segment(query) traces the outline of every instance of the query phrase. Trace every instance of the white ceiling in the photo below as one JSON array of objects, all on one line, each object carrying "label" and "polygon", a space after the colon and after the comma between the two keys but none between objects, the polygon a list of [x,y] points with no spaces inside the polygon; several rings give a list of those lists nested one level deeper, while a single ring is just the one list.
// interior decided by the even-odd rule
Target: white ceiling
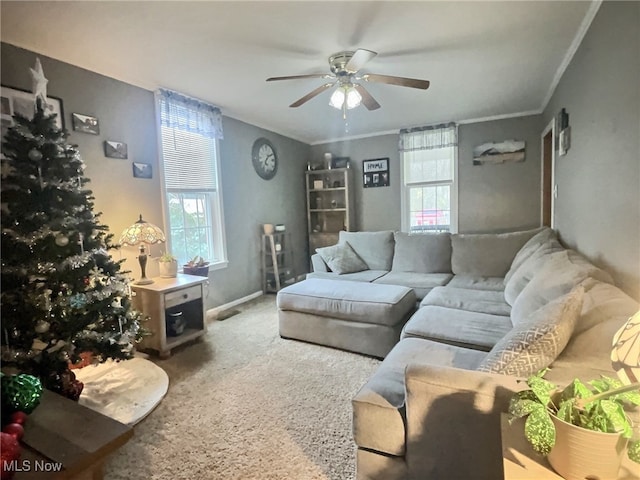
[{"label": "white ceiling", "polygon": [[[599,4],[587,1],[353,2],[335,1],[259,2],[219,1],[62,2],[1,2],[1,40],[149,90],[166,87],[220,106],[224,114],[312,144],[331,139],[393,131],[405,127],[541,111],[567,61]],[[361,71],[431,80],[431,87],[425,91],[397,86],[367,83],[366,87],[383,107],[371,112],[362,107],[350,111],[346,127],[340,112],[328,106],[330,92],[326,92],[298,108],[288,108],[289,104],[325,82],[323,78],[265,83],[266,77],[328,72],[327,58],[337,51],[364,48],[379,52]]]}]

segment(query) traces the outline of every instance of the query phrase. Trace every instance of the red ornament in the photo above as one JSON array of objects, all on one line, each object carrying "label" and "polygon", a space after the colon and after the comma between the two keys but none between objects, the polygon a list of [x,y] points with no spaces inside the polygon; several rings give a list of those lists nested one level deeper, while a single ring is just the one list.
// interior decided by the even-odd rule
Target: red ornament
[{"label": "red ornament", "polygon": [[16,423],[22,425],[26,422],[27,418],[27,414],[21,411],[15,411],[10,417],[10,423]]},{"label": "red ornament", "polygon": [[12,435],[16,440],[20,441],[24,434],[24,429],[22,425],[17,423],[10,423],[4,427],[2,431],[5,433]]},{"label": "red ornament", "polygon": [[15,463],[20,457],[21,451],[19,443],[13,436],[7,433],[0,432],[0,463],[1,467],[0,480],[10,480],[15,473]]},{"label": "red ornament", "polygon": [[89,277],[85,277],[84,279],[84,283],[85,285],[89,285],[90,284],[90,280]]}]

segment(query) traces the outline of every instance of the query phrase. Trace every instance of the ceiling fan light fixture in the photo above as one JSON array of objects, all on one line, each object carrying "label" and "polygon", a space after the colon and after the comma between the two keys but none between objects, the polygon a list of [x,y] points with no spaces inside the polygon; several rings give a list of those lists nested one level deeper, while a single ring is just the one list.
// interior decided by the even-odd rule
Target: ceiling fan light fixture
[{"label": "ceiling fan light fixture", "polygon": [[342,110],[346,105],[346,109],[352,109],[358,107],[361,103],[362,97],[358,91],[354,88],[353,84],[345,84],[339,86],[334,92],[330,98],[329,105],[337,109]]},{"label": "ceiling fan light fixture", "polygon": [[355,108],[361,104],[362,97],[358,91],[352,86],[347,90],[346,99],[347,105],[347,109]]},{"label": "ceiling fan light fixture", "polygon": [[339,86],[333,93],[330,98],[329,105],[336,109],[341,110],[343,106],[345,99],[345,92],[342,86]]}]

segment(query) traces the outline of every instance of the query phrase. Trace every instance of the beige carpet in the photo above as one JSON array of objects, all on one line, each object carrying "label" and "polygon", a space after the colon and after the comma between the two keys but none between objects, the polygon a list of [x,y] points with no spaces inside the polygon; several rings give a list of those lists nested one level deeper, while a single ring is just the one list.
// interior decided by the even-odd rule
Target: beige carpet
[{"label": "beige carpet", "polygon": [[355,450],[351,430],[351,398],[377,368],[379,361],[352,353],[279,338],[275,296],[268,295],[239,307],[240,313],[226,320],[210,322],[207,335],[197,342],[176,350],[170,359],[154,361],[169,374],[170,382],[168,394],[156,409],[136,427],[134,437],[111,457],[105,467],[105,480],[135,479],[200,480],[216,479],[295,480],[318,479],[347,480],[355,477]]}]

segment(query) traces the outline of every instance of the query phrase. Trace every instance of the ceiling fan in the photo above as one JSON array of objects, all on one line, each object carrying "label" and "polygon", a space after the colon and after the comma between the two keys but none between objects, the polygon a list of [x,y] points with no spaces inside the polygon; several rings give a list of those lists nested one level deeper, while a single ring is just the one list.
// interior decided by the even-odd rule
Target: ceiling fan
[{"label": "ceiling fan", "polygon": [[359,82],[361,81],[390,84],[426,90],[430,86],[430,81],[403,77],[375,74],[358,74],[365,64],[376,56],[376,52],[364,49],[358,49],[354,51],[345,51],[339,52],[329,57],[330,74],[322,73],[275,77],[270,77],[266,81],[290,80],[312,78],[332,79],[332,81],[322,85],[291,104],[290,107],[295,108],[300,106],[337,84],[338,88],[333,93],[329,104],[335,108],[343,110],[346,119],[346,110],[357,107],[362,104],[369,110],[376,110],[381,106]]}]

